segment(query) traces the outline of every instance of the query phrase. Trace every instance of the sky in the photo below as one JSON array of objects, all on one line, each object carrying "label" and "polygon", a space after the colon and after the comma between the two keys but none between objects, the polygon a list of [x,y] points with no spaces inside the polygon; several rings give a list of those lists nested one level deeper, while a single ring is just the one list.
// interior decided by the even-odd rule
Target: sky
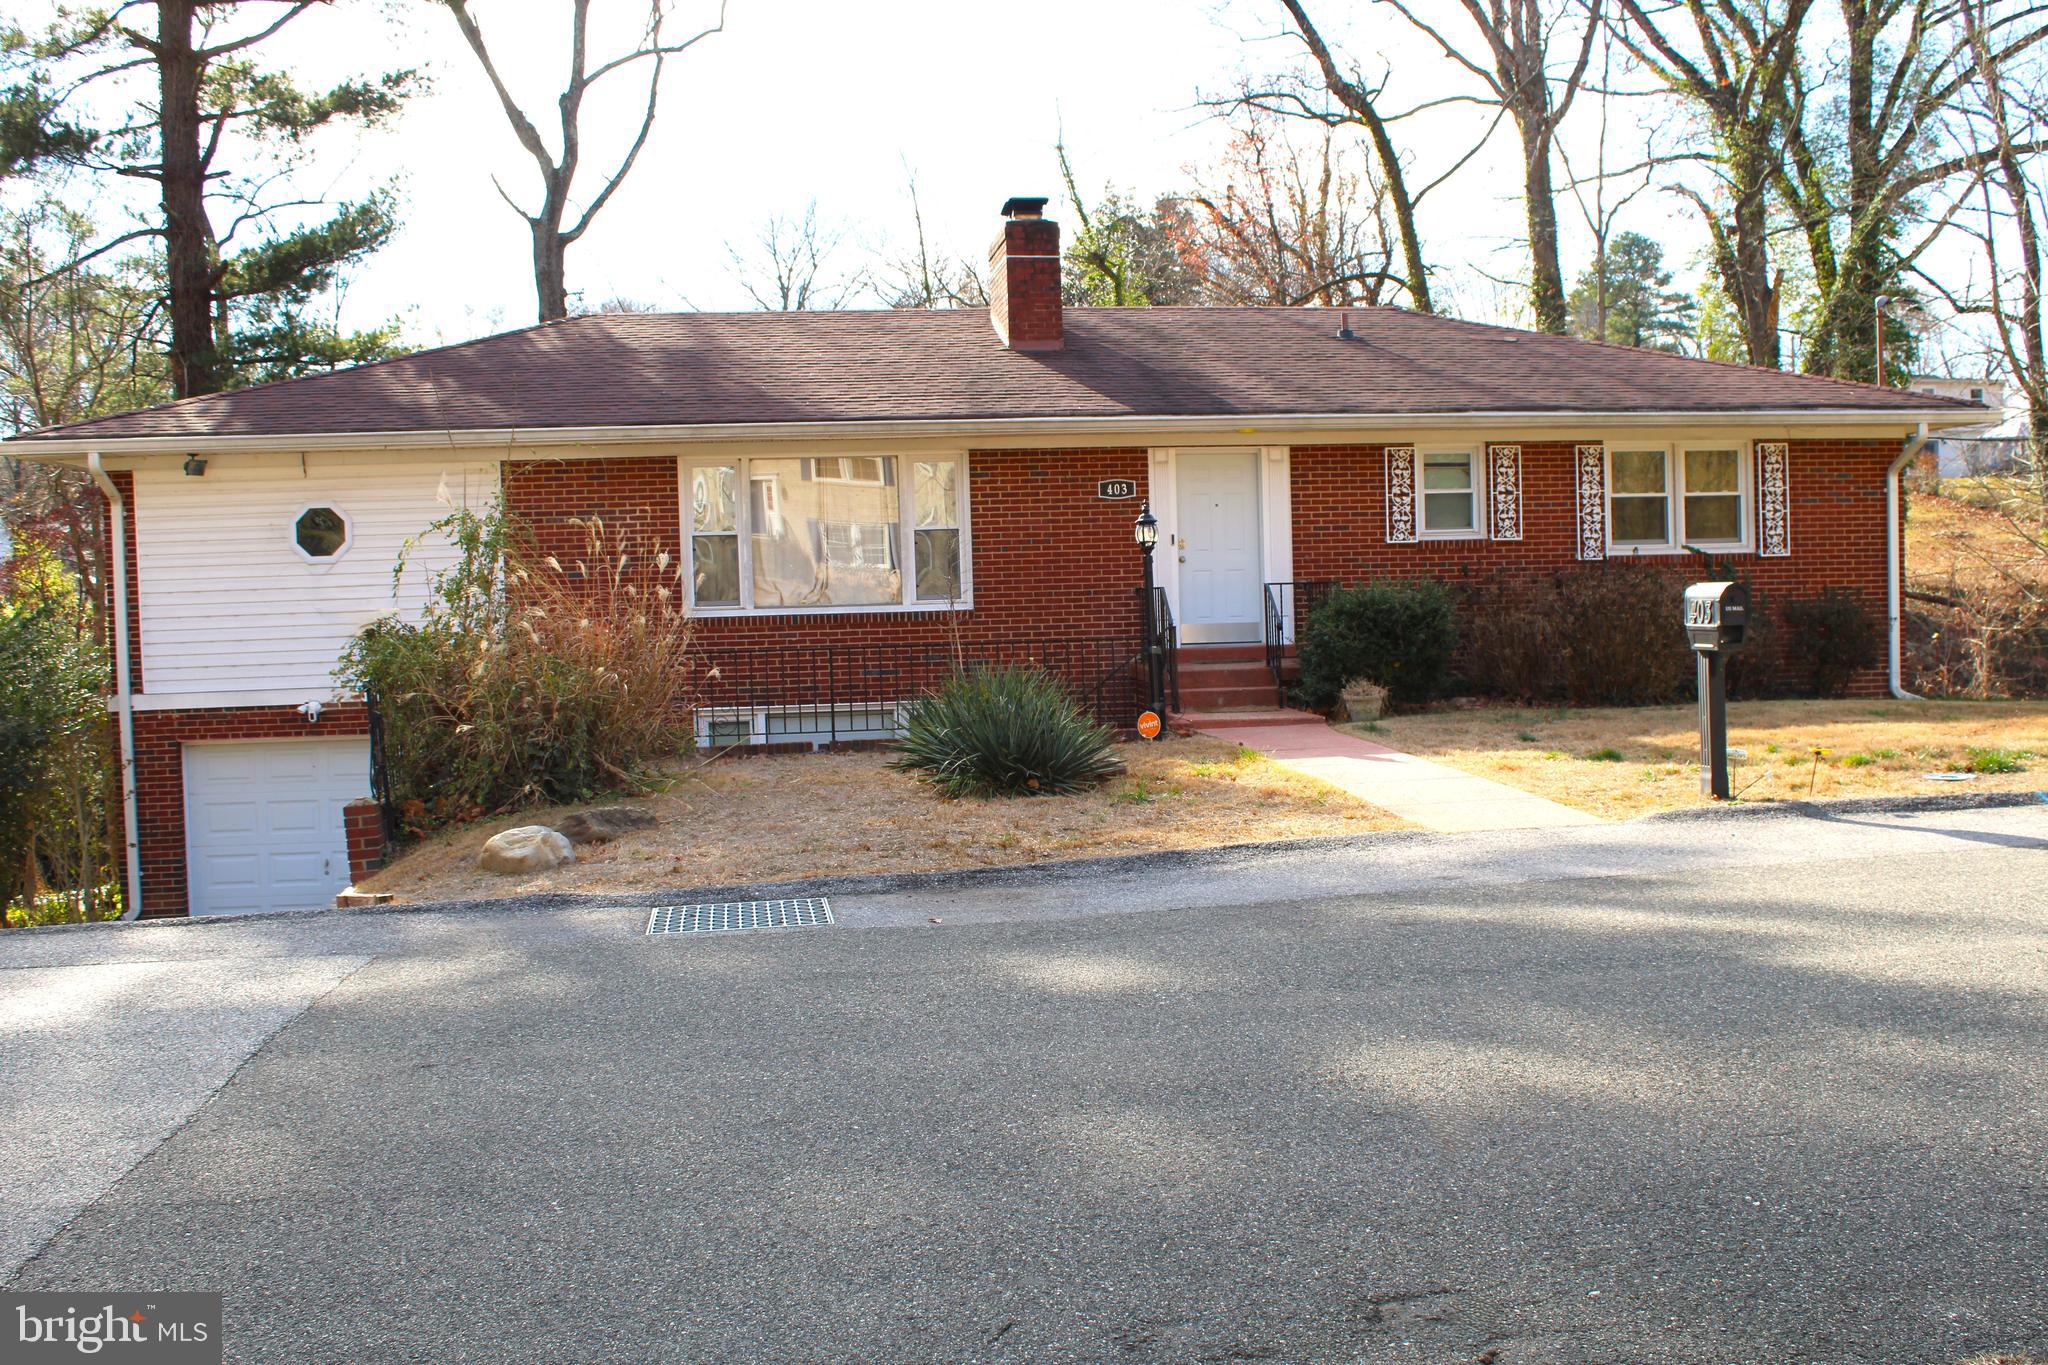
[{"label": "sky", "polygon": [[[665,309],[748,309],[732,258],[771,216],[800,217],[809,205],[846,236],[839,260],[848,270],[910,239],[909,177],[915,176],[932,246],[978,260],[995,234],[1000,203],[1012,195],[1046,195],[1069,224],[1054,148],[1064,135],[1086,195],[1112,184],[1141,200],[1182,187],[1219,152],[1227,131],[1198,102],[1254,78],[1302,67],[1279,0],[1039,0],[1028,7],[962,0],[728,0],[725,28],[670,63],[654,133],[628,180],[569,254],[569,286],[591,304],[617,298]],[[498,196],[536,203],[538,178],[447,12],[427,0],[344,0],[306,15],[263,51],[308,84],[416,65],[431,83],[387,129],[322,136],[299,183],[311,195],[344,197],[395,184],[404,223],[395,241],[356,272],[339,306],[343,323],[364,328],[397,318],[414,345],[460,340],[533,322],[536,313],[526,225]],[[1440,303],[1465,316],[1513,323],[1526,319],[1514,278],[1525,274],[1518,142],[1502,125],[1482,154],[1426,199],[1420,213]],[[1470,80],[1387,8],[1360,0],[1320,0],[1310,9],[1338,49],[1370,71],[1392,70],[1389,103],[1400,105],[1471,90]],[[511,86],[552,141],[553,102],[566,61],[567,0],[471,0]],[[593,98],[584,117],[585,193],[593,193],[637,127],[645,80],[632,74]],[[1652,189],[1632,202],[1618,225],[1660,238],[1684,288],[1697,282],[1704,231],[1675,196]],[[1487,112],[1453,103],[1399,126],[1419,184],[1455,160],[1485,126]],[[1633,161],[1649,137],[1668,149],[1684,131],[1669,101],[1610,101],[1610,162]],[[645,10],[643,0],[597,0],[593,52],[615,51]],[[1592,240],[1575,203],[1560,199],[1567,281],[1588,264]],[[1574,169],[1594,164],[1596,102],[1584,98],[1562,141]],[[691,32],[717,15],[717,0],[676,0],[672,31]],[[1447,0],[1446,32],[1466,33]]]},{"label": "sky", "polygon": [[[749,308],[730,249],[751,242],[770,215],[798,216],[815,200],[820,218],[846,230],[845,262],[910,238],[909,177],[915,175],[932,245],[979,259],[995,234],[1000,204],[1014,194],[1050,195],[1066,219],[1054,145],[1064,134],[1085,194],[1111,183],[1145,198],[1181,186],[1219,150],[1226,133],[1198,99],[1294,64],[1299,45],[1280,34],[1278,0],[1041,0],[1031,7],[925,0],[850,5],[820,0],[730,0],[725,28],[670,65],[654,135],[627,182],[569,254],[569,286],[593,302],[619,297],[664,308]],[[344,5],[298,32],[285,61],[330,75],[391,65],[393,42],[434,81],[389,131],[354,137],[320,159],[341,194],[396,174],[404,203],[404,230],[350,285],[344,317],[361,326],[396,314],[414,341],[458,339],[533,321],[528,232],[492,185],[531,205],[538,179],[448,16],[422,3],[388,27],[371,7]],[[1441,260],[1506,273],[1520,269],[1514,138],[1503,128],[1487,157],[1426,203]],[[567,5],[552,0],[475,0],[474,8],[527,109],[550,116],[562,66]],[[587,112],[586,158],[593,170],[609,164],[637,127],[637,77]],[[1441,79],[1441,62],[1391,16],[1355,28],[1355,49],[1376,66],[1380,52]],[[1424,144],[1463,145],[1474,115],[1456,110],[1416,130]],[[677,21],[716,14],[715,2],[680,0]],[[1480,280],[1468,302],[1487,312],[1493,291]],[[597,0],[623,15],[638,4]]]}]

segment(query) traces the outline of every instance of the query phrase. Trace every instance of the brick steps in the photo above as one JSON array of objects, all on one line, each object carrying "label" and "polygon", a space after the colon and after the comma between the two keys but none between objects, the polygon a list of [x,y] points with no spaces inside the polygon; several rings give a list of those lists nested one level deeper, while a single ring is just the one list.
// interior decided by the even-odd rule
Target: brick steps
[{"label": "brick steps", "polygon": [[1263,644],[1183,645],[1178,653],[1180,700],[1187,713],[1208,713],[1280,707],[1284,699],[1267,663]]}]

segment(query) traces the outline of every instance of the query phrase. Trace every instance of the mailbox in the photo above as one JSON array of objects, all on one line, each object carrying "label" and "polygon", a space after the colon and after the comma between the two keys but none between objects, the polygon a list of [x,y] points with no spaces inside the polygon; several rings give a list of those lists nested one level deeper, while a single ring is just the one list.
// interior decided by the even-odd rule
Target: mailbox
[{"label": "mailbox", "polygon": [[1736,582],[1706,582],[1689,585],[1684,592],[1684,625],[1696,656],[1701,744],[1702,792],[1722,801],[1732,797],[1727,752],[1726,679],[1727,651],[1743,645],[1750,604],[1747,588]]},{"label": "mailbox", "polygon": [[1692,648],[1703,653],[1714,653],[1742,646],[1744,640],[1749,604],[1749,593],[1741,584],[1733,582],[1708,582],[1689,585],[1684,593],[1684,622]]}]

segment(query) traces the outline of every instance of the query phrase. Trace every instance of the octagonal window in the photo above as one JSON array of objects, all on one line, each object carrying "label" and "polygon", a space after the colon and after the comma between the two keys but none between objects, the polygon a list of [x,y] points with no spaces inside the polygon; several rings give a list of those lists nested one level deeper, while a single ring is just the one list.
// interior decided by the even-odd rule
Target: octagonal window
[{"label": "octagonal window", "polygon": [[347,549],[350,539],[350,527],[347,517],[338,509],[326,506],[316,506],[303,509],[293,524],[294,545],[303,556],[312,561],[327,561],[338,557]]}]

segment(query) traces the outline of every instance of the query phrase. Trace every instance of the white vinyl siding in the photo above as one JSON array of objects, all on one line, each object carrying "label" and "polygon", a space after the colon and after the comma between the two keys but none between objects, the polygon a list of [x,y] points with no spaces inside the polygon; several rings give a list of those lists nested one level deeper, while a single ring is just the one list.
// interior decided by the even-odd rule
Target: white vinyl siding
[{"label": "white vinyl siding", "polygon": [[[496,463],[435,458],[297,454],[271,457],[224,456],[210,461],[204,476],[187,476],[174,466],[135,473],[135,508],[144,685],[147,694],[230,693],[292,689],[311,699],[333,695],[331,672],[343,647],[364,625],[395,610],[413,620],[424,602],[428,580],[452,561],[452,550],[437,537],[417,546],[396,597],[391,576],[402,546],[460,505],[482,510],[499,488]],[[294,523],[306,507],[334,507],[349,519],[347,550],[330,560],[310,561],[295,545]]]}]

